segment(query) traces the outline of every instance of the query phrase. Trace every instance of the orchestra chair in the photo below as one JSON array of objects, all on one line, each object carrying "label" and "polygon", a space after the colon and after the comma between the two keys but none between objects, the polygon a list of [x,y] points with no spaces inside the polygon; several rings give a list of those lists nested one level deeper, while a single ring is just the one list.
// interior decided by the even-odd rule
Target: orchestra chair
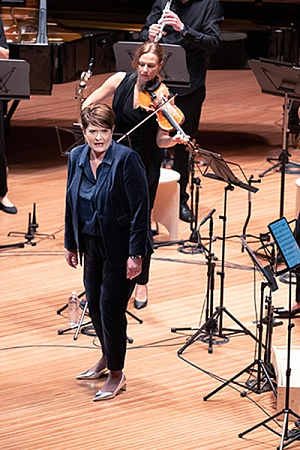
[{"label": "orchestra chair", "polygon": [[170,237],[170,240],[178,240],[179,209],[180,195],[180,190],[178,182],[180,178],[180,174],[172,169],[162,168],[160,170],[159,186],[158,186],[151,217],[152,222],[159,223],[165,227],[169,233]]}]

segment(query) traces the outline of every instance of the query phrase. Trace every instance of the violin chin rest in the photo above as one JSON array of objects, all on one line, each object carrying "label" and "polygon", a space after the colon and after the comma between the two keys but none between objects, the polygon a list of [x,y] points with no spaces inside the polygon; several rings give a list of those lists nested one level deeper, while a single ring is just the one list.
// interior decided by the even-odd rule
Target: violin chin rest
[{"label": "violin chin rest", "polygon": [[158,89],[161,84],[161,81],[156,77],[152,80],[147,81],[145,88],[147,90],[150,92],[153,92]]}]

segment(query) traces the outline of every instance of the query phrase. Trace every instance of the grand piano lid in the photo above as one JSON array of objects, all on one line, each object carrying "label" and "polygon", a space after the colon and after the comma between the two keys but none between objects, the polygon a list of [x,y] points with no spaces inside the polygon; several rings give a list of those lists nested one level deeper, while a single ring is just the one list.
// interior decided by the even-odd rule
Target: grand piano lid
[{"label": "grand piano lid", "polygon": [[[8,43],[35,43],[37,38],[39,26],[39,8],[34,8],[16,7],[12,8],[6,7],[2,7],[1,14],[6,37]],[[60,26],[54,22],[47,22],[47,34],[49,42],[69,42],[84,37],[81,33]]]}]

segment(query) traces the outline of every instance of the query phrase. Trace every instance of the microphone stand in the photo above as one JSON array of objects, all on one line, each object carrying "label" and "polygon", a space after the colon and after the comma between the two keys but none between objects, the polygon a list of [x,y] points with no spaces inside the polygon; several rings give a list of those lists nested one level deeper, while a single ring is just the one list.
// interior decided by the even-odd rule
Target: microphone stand
[{"label": "microphone stand", "polygon": [[[33,204],[33,209],[32,216],[29,212],[28,225],[27,231],[25,234],[21,232],[15,231],[10,231],[7,236],[16,235],[24,235],[26,242],[23,244],[28,244],[34,246],[36,245],[36,242],[33,242],[34,237],[37,236],[42,236],[51,238],[55,239],[55,237],[53,234],[49,234],[37,233],[36,231],[39,225],[36,220],[36,203]],[[19,245],[20,247],[24,247],[24,245]]]},{"label": "microphone stand", "polygon": [[[69,331],[75,330],[75,333],[73,337],[74,340],[77,340],[79,333],[80,329],[92,323],[90,319],[88,322],[83,322],[85,314],[86,315],[88,315],[87,308],[88,308],[88,304],[87,300],[82,300],[83,306],[83,310],[80,318],[77,324],[71,326],[67,328],[58,330],[58,334],[61,335]],[[138,322],[141,324],[143,323],[143,320],[138,317],[126,309],[126,313],[136,320]],[[57,310],[57,314],[60,315],[67,307],[68,309],[68,304],[67,302],[64,306]],[[127,339],[128,343],[132,343],[133,341],[132,337],[127,336]],[[84,291],[78,295],[78,299],[79,299],[85,295],[85,291]],[[86,330],[84,334],[89,334]],[[83,331],[84,329],[82,329],[82,333]],[[93,328],[92,325],[91,328]],[[89,328],[91,327],[86,327]]]},{"label": "microphone stand", "polygon": [[176,354],[181,355],[185,349],[199,339],[203,342],[208,342],[208,353],[213,353],[213,348],[212,346],[215,341],[217,326],[217,322],[213,315],[214,283],[215,263],[214,261],[215,257],[212,252],[213,232],[213,215],[215,211],[214,208],[202,222],[210,221],[209,226],[209,248],[204,247],[206,253],[207,265],[207,282],[206,305],[206,322],[200,327],[176,328],[171,328],[171,332],[174,332],[188,330],[197,330],[187,341],[182,348],[181,347]]},{"label": "microphone stand", "polygon": [[[197,245],[185,244],[181,245],[177,250],[183,253],[189,253],[193,254],[206,252],[209,253],[209,250],[202,244],[199,229],[208,219],[215,211],[215,208],[207,217],[203,219],[199,227],[198,226],[198,213],[199,209],[200,195],[201,181],[199,177],[195,177],[195,163],[194,156],[191,151],[189,156],[191,180],[190,182],[191,202],[191,220],[190,224],[191,234],[188,241]],[[214,257],[215,261],[218,258]]]}]

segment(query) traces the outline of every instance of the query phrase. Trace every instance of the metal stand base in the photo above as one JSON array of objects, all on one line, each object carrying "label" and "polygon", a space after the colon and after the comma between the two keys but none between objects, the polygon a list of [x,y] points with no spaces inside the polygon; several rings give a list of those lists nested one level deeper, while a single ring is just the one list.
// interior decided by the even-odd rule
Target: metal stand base
[{"label": "metal stand base", "polygon": [[[85,327],[89,328],[88,325],[92,324],[91,319],[87,322],[83,322],[84,318],[84,317],[87,313],[88,303],[85,299],[84,301],[84,305],[82,313],[80,318],[78,324],[69,327],[64,329],[59,329],[57,334],[61,335],[69,331],[75,330],[75,333],[73,337],[74,340],[77,340],[79,333],[80,329],[83,333],[83,327]],[[126,312],[129,315],[141,324],[143,323],[143,320],[142,320],[138,317],[129,311],[127,309]],[[68,307],[68,303],[58,310],[57,311],[58,315]],[[127,342],[132,344],[133,340],[133,339],[128,336],[127,337]],[[82,293],[78,295],[79,299],[85,295],[85,291],[82,292]],[[90,332],[85,329],[84,333],[86,334],[90,334]],[[91,328],[93,328],[92,325]]]},{"label": "metal stand base", "polygon": [[[300,416],[294,412],[289,408],[290,394],[290,383],[291,367],[290,363],[291,359],[291,337],[292,329],[294,326],[291,321],[291,316],[290,314],[288,321],[287,354],[286,382],[285,393],[285,408],[278,412],[272,416],[243,432],[238,435],[241,438],[246,434],[256,429],[261,426],[265,427],[277,435],[281,437],[280,445],[277,449],[281,450],[296,440],[300,439],[300,430],[294,430],[293,432],[289,432],[288,428],[289,416],[291,415],[299,420]],[[268,424],[271,420],[275,420],[277,418],[282,415],[284,416],[282,431],[281,435],[275,430],[271,428]],[[291,312],[291,281],[289,285],[289,309]]]},{"label": "metal stand base", "polygon": [[[263,426],[271,431],[276,435],[281,436],[281,439],[280,446],[276,449],[280,450],[286,447],[290,444],[296,440],[300,439],[300,432],[295,432],[292,437],[291,434],[288,430],[288,426],[289,416],[292,415],[299,420],[299,415],[295,413],[290,409],[287,409],[283,409],[279,412],[263,421],[254,426],[239,434],[238,433],[238,437],[242,438],[246,434],[256,429],[261,426]],[[275,420],[277,418],[282,415],[284,415],[283,431],[281,435],[278,432],[267,425],[271,420]]]},{"label": "metal stand base", "polygon": [[[208,320],[201,327],[189,328],[171,328],[171,331],[174,332],[188,330],[197,330],[195,334],[189,338],[182,348],[178,350],[178,354],[182,354],[184,350],[198,339],[202,340],[201,336],[205,331],[209,344],[209,353],[212,353],[212,343],[221,344],[229,342],[229,335],[233,335],[239,333],[243,333],[251,336],[254,340],[258,342],[258,338],[240,322],[224,307],[217,307],[216,310]],[[223,328],[223,330],[228,331],[227,335],[221,332],[218,333],[213,331],[217,329],[217,323],[219,316],[224,313],[227,314],[234,322],[238,324],[241,329],[239,330],[229,329]]]}]

